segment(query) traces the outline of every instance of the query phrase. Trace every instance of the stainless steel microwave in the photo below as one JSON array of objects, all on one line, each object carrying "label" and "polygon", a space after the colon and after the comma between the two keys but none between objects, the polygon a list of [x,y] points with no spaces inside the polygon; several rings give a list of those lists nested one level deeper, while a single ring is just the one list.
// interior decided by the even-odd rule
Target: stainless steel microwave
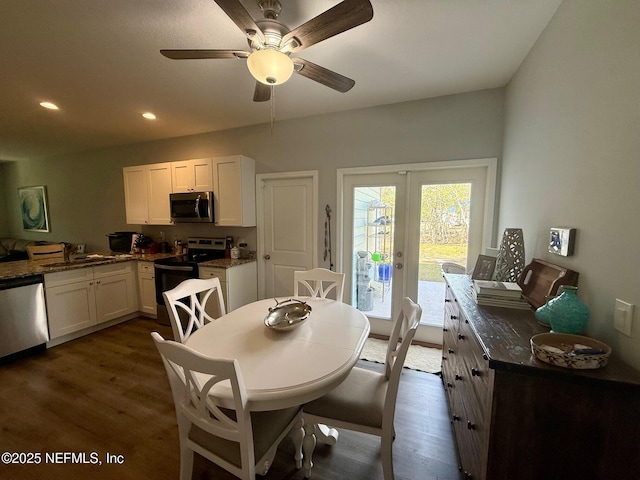
[{"label": "stainless steel microwave", "polygon": [[188,193],[174,193],[170,194],[170,206],[171,218],[174,223],[214,223],[214,197],[213,192],[190,192]]}]

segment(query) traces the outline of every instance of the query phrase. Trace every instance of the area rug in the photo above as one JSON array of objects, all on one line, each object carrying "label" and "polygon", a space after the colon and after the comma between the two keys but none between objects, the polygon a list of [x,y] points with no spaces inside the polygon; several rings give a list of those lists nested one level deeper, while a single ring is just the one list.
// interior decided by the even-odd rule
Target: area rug
[{"label": "area rug", "polygon": [[[411,345],[407,354],[404,367],[430,373],[438,373],[441,371],[442,349],[432,348],[417,345]],[[388,341],[374,338],[368,338],[366,342],[360,357],[361,359],[380,363],[384,363]]]}]

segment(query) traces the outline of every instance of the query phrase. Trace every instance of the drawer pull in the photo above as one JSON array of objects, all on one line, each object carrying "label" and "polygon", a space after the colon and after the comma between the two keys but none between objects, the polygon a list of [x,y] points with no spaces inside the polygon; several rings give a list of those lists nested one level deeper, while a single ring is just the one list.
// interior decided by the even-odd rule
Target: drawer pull
[{"label": "drawer pull", "polygon": [[459,416],[455,414],[453,414],[452,419],[452,421],[460,421],[460,416]]},{"label": "drawer pull", "polygon": [[476,425],[473,423],[469,421],[467,423],[467,428],[470,430],[474,430],[476,429]]},{"label": "drawer pull", "polygon": [[455,380],[461,380],[464,378],[461,375],[457,374],[455,376]]},{"label": "drawer pull", "polygon": [[469,473],[465,471],[464,474],[464,480],[472,480],[473,478],[473,476]]},{"label": "drawer pull", "polygon": [[449,303],[452,301],[449,299],[445,299],[445,303]]},{"label": "drawer pull", "polygon": [[453,354],[454,352],[454,350],[450,348],[449,347],[448,352],[449,354]]},{"label": "drawer pull", "polygon": [[447,387],[449,388],[453,388],[453,384],[451,382],[447,382]]},{"label": "drawer pull", "polygon": [[481,374],[480,370],[476,369],[477,368],[472,368],[471,371],[472,376],[481,376]]},{"label": "drawer pull", "polygon": [[461,334],[458,334],[458,339],[463,340],[465,339],[465,335]]},{"label": "drawer pull", "polygon": [[447,357],[443,355],[442,358],[443,361],[447,360]]},{"label": "drawer pull", "polygon": [[443,328],[443,332],[447,332],[449,330],[447,328]]},{"label": "drawer pull", "polygon": [[453,320],[457,320],[458,318],[458,316],[454,315],[450,315],[450,319]]},{"label": "drawer pull", "polygon": [[484,354],[482,355],[483,359],[488,361],[488,357],[486,353],[482,353]]}]

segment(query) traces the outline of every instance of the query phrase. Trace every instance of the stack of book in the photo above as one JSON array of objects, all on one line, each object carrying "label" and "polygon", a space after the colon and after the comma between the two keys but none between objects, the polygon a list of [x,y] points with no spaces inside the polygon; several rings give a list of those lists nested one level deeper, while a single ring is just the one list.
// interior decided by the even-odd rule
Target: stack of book
[{"label": "stack of book", "polygon": [[505,282],[482,280],[473,280],[473,297],[478,305],[493,306],[521,309],[530,309],[531,307],[527,301],[522,295],[522,291],[519,285],[513,282]]}]

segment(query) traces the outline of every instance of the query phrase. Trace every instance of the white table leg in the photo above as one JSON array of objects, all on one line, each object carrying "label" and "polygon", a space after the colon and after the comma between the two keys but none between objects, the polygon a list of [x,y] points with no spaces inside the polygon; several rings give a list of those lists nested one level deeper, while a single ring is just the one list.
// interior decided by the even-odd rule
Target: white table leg
[{"label": "white table leg", "polygon": [[332,427],[322,424],[315,424],[315,435],[318,441],[325,444],[332,446],[336,444],[339,436],[338,430]]},{"label": "white table leg", "polygon": [[311,478],[311,470],[313,466],[312,457],[316,444],[315,429],[315,425],[306,425],[305,423],[304,428],[305,432],[305,436],[303,442],[303,458],[304,474],[305,478]]}]

